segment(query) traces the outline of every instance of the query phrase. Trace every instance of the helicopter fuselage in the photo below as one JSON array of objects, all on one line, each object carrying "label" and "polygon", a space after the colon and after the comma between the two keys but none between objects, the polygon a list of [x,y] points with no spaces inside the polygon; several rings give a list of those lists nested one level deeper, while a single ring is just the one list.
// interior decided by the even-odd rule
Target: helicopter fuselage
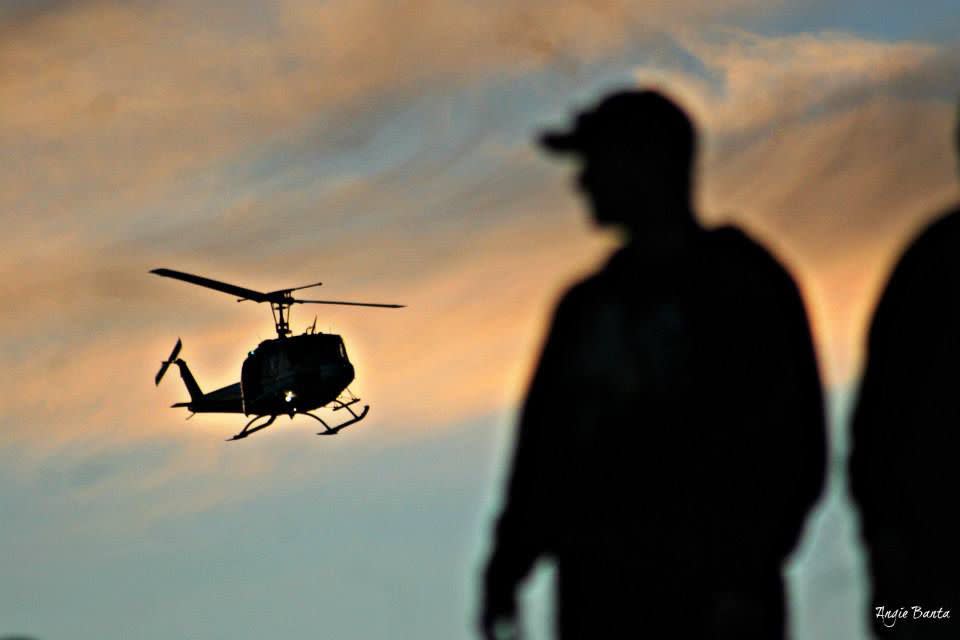
[{"label": "helicopter fuselage", "polygon": [[354,369],[349,360],[341,336],[333,334],[312,333],[263,341],[249,353],[242,366],[241,381],[243,412],[247,415],[276,415],[300,413],[323,407],[335,400],[354,379]]}]

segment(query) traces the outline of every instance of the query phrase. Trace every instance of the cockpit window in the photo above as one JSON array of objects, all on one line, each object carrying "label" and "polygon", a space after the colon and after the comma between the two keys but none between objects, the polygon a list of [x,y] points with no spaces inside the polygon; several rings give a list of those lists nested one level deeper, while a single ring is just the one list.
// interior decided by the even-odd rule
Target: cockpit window
[{"label": "cockpit window", "polygon": [[341,354],[342,344],[339,340],[333,339],[327,336],[317,336],[304,341],[298,345],[296,349],[292,349],[291,353],[299,364],[308,365],[315,365],[338,360]]}]

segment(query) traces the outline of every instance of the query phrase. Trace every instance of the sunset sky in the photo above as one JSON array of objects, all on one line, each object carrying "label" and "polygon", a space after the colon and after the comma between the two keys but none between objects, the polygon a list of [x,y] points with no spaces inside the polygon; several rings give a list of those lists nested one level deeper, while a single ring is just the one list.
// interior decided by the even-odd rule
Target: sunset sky
[{"label": "sunset sky", "polygon": [[[912,234],[958,196],[952,136],[960,87],[960,7],[955,0],[762,1],[752,0],[412,1],[0,0],[0,309],[0,354],[6,379],[0,390],[0,629],[45,639],[298,637],[444,640],[469,637],[477,576],[505,468],[514,418],[550,309],[567,284],[599,265],[617,239],[591,229],[570,186],[572,166],[539,155],[530,140],[616,87],[656,84],[686,104],[704,133],[698,200],[704,224],[739,223],[777,252],[801,284],[816,332],[821,368],[831,393],[837,471],[845,449],[843,418],[858,380],[864,327],[886,274]],[[343,334],[358,375],[353,390],[372,406],[368,419],[334,438],[317,438],[313,421],[279,419],[273,427],[237,444],[222,441],[243,426],[242,416],[187,415],[166,407],[187,397],[176,374],[154,388],[152,376],[177,339],[204,390],[236,382],[245,352],[274,332],[267,308],[147,274],[164,266],[267,291],[322,280],[315,297],[404,303],[406,310],[296,307],[291,325]],[[837,476],[790,571],[797,640],[864,637],[859,605],[865,591],[854,546],[855,524]],[[530,618],[539,639],[548,607],[542,574]]]}]

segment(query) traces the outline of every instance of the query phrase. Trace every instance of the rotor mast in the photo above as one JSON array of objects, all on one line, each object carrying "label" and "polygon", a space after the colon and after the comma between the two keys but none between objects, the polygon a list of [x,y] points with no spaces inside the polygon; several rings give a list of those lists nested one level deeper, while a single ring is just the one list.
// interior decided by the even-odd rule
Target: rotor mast
[{"label": "rotor mast", "polygon": [[[293,303],[286,300],[276,301],[271,300],[270,303],[276,331],[279,338],[287,338],[292,332],[289,326],[290,311]],[[292,297],[288,291],[285,297],[292,299]]]}]

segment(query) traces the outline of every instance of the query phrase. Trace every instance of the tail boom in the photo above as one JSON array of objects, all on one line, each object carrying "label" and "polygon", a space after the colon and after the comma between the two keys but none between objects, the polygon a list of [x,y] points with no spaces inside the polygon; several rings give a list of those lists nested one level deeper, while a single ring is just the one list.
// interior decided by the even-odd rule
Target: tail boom
[{"label": "tail boom", "polygon": [[179,368],[181,377],[190,396],[192,402],[202,399],[204,395],[197,382],[185,361],[178,358],[174,362]]},{"label": "tail boom", "polygon": [[191,399],[191,403],[179,403],[173,406],[187,406],[202,399],[204,395],[196,380],[192,374],[186,362],[182,359],[178,357],[182,348],[182,342],[179,337],[176,343],[168,358],[161,363],[161,367],[155,377],[155,384],[158,385],[165,375],[170,365],[175,364],[179,368],[181,377],[187,389]]}]

